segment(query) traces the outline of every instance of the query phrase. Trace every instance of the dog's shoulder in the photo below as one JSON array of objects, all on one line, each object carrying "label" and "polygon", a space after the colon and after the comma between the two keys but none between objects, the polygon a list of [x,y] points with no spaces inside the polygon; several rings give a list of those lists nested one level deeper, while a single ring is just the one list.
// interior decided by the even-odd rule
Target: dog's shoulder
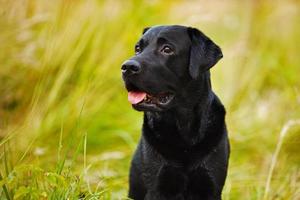
[{"label": "dog's shoulder", "polygon": [[213,92],[212,91],[210,97],[211,103],[210,112],[209,117],[219,121],[219,123],[220,123],[224,122],[226,113],[225,107],[224,106],[217,95]]}]

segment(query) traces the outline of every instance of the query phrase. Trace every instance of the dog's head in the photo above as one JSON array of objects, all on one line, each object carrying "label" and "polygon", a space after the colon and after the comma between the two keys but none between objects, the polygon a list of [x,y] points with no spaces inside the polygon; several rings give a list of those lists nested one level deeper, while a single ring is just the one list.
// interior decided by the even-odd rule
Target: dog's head
[{"label": "dog's head", "polygon": [[128,99],[135,109],[141,111],[164,111],[177,106],[182,106],[195,103],[200,98],[201,94],[197,91],[202,90],[203,75],[222,58],[222,54],[221,49],[198,29],[176,25],[174,26],[157,26],[149,28],[145,28],[142,36],[135,46],[135,56],[125,61],[122,65],[122,75],[128,94]]}]

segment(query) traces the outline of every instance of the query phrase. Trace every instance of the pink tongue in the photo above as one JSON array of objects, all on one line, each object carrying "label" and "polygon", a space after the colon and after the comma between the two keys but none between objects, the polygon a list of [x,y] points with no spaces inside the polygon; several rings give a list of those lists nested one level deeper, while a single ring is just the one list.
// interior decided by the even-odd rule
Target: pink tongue
[{"label": "pink tongue", "polygon": [[132,104],[136,104],[140,102],[145,98],[146,94],[145,92],[135,92],[132,91],[128,92],[128,101]]}]

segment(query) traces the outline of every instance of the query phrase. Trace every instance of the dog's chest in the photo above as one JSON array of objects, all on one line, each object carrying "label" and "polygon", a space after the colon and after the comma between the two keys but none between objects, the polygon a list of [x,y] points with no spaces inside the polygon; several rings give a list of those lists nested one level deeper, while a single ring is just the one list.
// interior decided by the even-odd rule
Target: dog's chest
[{"label": "dog's chest", "polygon": [[208,170],[203,167],[199,167],[195,169],[186,169],[182,167],[165,164],[153,163],[153,161],[151,165],[146,165],[145,171],[148,172],[143,174],[144,180],[148,188],[155,188],[161,193],[167,196],[169,195],[173,195],[177,193],[184,194],[190,196],[191,194],[196,195],[200,194],[213,188],[210,173]]}]

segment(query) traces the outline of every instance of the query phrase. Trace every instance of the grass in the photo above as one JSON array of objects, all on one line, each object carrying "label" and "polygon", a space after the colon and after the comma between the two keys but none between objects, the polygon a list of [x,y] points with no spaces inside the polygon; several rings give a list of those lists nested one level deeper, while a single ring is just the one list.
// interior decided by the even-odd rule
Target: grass
[{"label": "grass", "polygon": [[300,127],[299,123],[300,115],[300,61],[299,57],[300,29],[300,4],[296,1],[239,1],[235,0],[211,2],[205,1],[123,1],[61,1],[55,0],[50,2],[29,0],[9,1],[5,0],[0,2],[0,149],[0,199],[126,199],[129,162],[139,137],[142,114],[132,110],[126,100],[126,94],[120,76],[120,64],[132,55],[134,44],[144,27],[159,24],[184,24],[200,28],[223,48],[224,57],[212,70],[213,87],[224,103],[227,110],[227,122],[232,148],[228,178],[223,193],[223,200],[233,199],[294,200],[300,199]]}]

